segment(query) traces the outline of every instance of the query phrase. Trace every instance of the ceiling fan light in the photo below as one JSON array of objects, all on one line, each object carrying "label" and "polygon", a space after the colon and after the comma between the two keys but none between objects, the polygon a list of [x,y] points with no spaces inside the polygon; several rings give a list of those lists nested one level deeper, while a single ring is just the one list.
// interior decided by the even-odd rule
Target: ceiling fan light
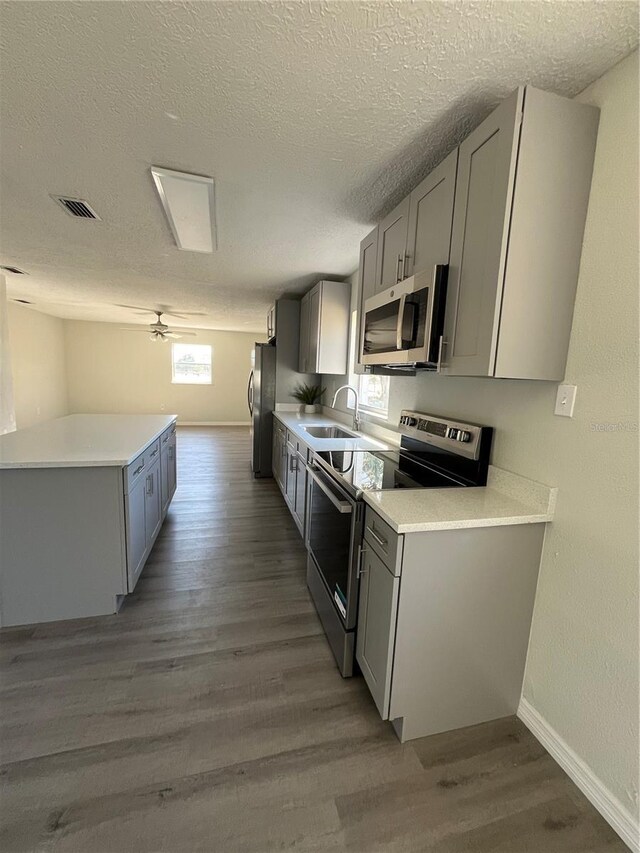
[{"label": "ceiling fan light", "polygon": [[213,253],[217,248],[215,212],[215,190],[213,178],[152,166],[151,171],[163,208],[178,248],[182,250],[206,253]]}]

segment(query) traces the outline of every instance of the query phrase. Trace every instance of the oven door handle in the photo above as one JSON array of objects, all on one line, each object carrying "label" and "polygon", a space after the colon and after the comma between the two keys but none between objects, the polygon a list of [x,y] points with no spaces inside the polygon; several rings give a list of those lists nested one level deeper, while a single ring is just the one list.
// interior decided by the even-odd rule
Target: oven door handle
[{"label": "oven door handle", "polygon": [[344,514],[348,514],[352,512],[353,508],[352,504],[348,501],[339,500],[329,486],[327,485],[318,477],[313,468],[308,468],[308,471],[311,477],[318,486],[324,493],[339,512]]}]

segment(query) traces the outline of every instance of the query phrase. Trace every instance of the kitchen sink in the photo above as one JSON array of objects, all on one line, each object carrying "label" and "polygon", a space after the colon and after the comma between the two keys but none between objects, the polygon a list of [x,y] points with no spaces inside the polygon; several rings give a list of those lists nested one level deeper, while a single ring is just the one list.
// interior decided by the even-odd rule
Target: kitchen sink
[{"label": "kitchen sink", "polygon": [[335,426],[311,426],[302,428],[311,435],[316,438],[333,439],[349,439],[359,437],[352,433]]}]

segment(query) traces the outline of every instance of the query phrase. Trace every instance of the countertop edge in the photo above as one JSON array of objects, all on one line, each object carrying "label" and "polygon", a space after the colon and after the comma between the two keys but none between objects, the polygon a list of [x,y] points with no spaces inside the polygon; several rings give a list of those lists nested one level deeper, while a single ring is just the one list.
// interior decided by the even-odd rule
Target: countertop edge
[{"label": "countertop edge", "polygon": [[155,441],[171,426],[177,424],[178,415],[166,415],[169,421],[161,428],[153,433],[132,455],[124,459],[93,459],[71,460],[45,460],[21,462],[9,462],[0,460],[0,470],[6,470],[80,468],[126,467]]},{"label": "countertop edge", "polygon": [[416,533],[443,530],[489,528],[488,527],[525,525],[550,522],[554,517],[550,514],[535,514],[519,516],[491,517],[468,519],[458,519],[447,521],[433,521],[406,523],[399,523],[386,513],[380,510],[379,505],[370,503],[365,497],[365,502],[398,534]]}]

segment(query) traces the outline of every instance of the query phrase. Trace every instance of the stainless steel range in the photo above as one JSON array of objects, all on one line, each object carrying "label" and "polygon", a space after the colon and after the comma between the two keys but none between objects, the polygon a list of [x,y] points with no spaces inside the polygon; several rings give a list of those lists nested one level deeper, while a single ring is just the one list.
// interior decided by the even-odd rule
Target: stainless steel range
[{"label": "stainless steel range", "polygon": [[486,483],[493,428],[455,421],[412,411],[403,411],[400,418],[401,444],[399,450],[366,451],[362,450],[315,452],[309,471],[307,546],[308,552],[307,583],[341,673],[346,677],[353,674],[359,576],[364,513],[364,493],[399,488],[413,489],[479,487]]}]

